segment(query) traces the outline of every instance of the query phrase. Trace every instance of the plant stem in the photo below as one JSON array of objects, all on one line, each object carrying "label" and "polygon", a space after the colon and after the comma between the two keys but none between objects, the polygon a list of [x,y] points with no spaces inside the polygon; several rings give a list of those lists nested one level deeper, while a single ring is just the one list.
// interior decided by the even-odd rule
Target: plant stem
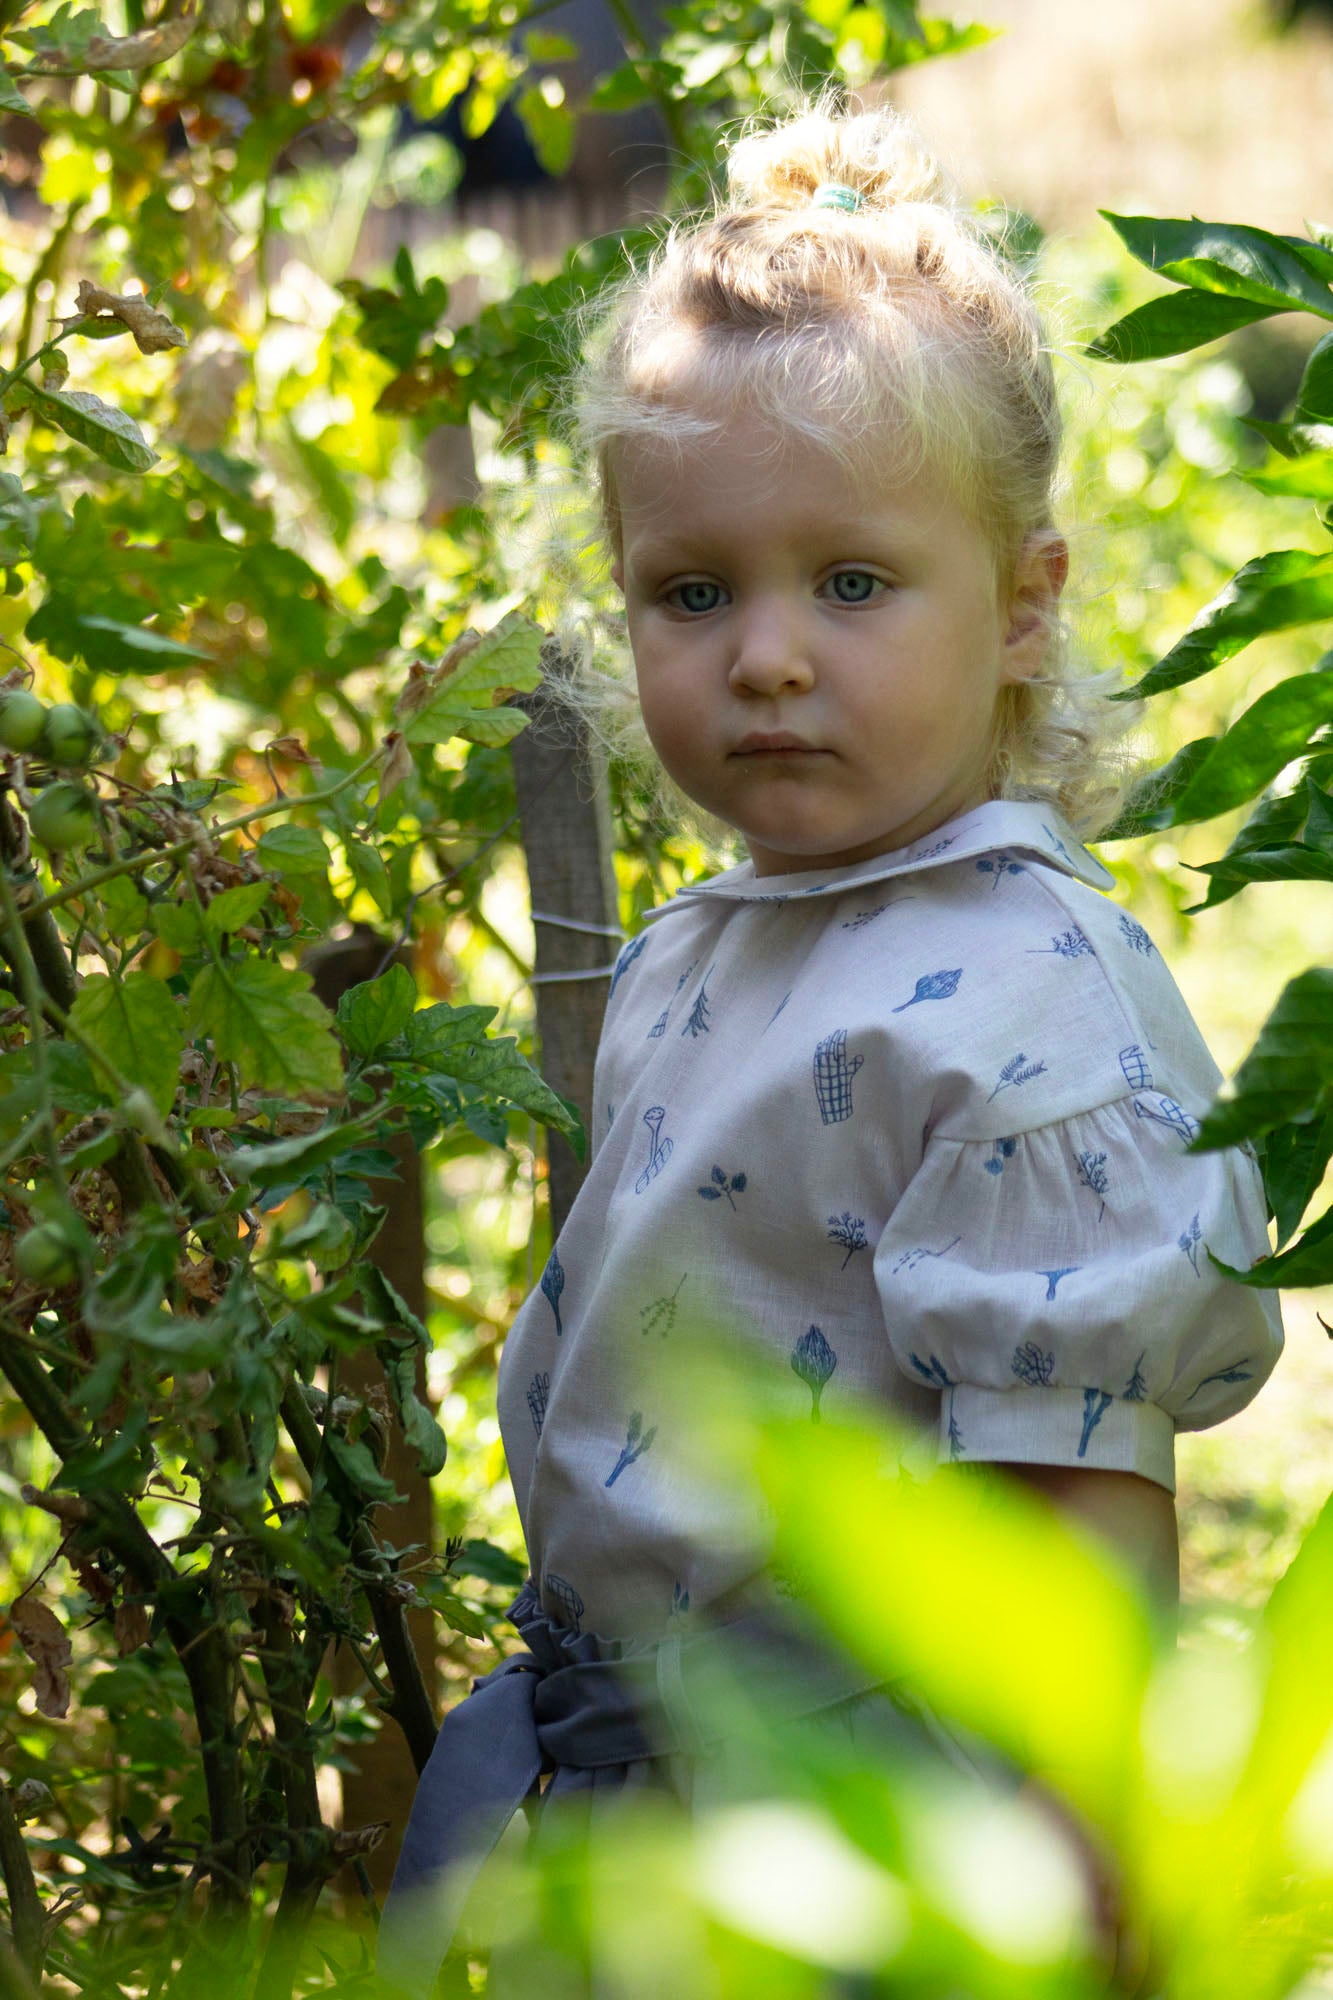
[{"label": "plant stem", "polygon": [[[35,1882],[26,1846],[4,1782],[0,1778],[0,1873],[3,1877],[8,1898],[15,1953],[25,1971],[34,1980],[40,1980],[44,1955],[43,1938],[44,1910]],[[3,1985],[3,1973],[0,1973],[0,1990]]]}]

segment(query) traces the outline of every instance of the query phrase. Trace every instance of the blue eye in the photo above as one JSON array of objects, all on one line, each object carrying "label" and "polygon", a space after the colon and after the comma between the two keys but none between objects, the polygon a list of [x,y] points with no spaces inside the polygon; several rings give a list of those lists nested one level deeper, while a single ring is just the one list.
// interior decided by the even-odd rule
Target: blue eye
[{"label": "blue eye", "polygon": [[716,608],[720,598],[720,587],[714,583],[696,579],[674,587],[667,595],[668,601],[677,600],[680,608],[691,613],[706,613]]},{"label": "blue eye", "polygon": [[858,604],[868,601],[880,581],[867,571],[845,570],[834,574],[829,580],[835,600],[848,604]]}]

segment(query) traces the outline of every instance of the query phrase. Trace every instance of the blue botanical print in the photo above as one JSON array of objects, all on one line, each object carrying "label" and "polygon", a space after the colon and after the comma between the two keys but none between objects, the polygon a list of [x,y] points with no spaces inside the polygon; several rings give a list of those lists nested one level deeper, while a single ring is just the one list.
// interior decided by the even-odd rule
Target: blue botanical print
[{"label": "blue botanical print", "polygon": [[680,1582],[676,1581],[673,1587],[672,1603],[668,1616],[668,1623],[680,1622],[689,1612],[690,1598],[688,1589],[683,1588]]},{"label": "blue botanical print", "polygon": [[606,1108],[606,1124],[607,1122],[608,1131],[614,1122],[615,1112],[615,1108],[613,1104],[608,1102]]},{"label": "blue botanical print", "polygon": [[542,1589],[543,1594],[552,1598],[568,1613],[568,1625],[575,1633],[579,1633],[585,1606],[581,1596],[571,1583],[555,1573],[547,1571],[543,1576]]},{"label": "blue botanical print", "polygon": [[1035,1274],[1045,1277],[1048,1281],[1048,1287],[1045,1296],[1048,1301],[1056,1299],[1056,1286],[1062,1278],[1073,1273],[1083,1267],[1063,1267],[1054,1269],[1039,1269]]},{"label": "blue botanical print", "polygon": [[869,1246],[865,1231],[865,1218],[853,1216],[847,1210],[839,1216],[828,1216],[827,1238],[847,1251],[839,1268],[844,1269],[854,1253]]},{"label": "blue botanical print", "polygon": [[540,1438],[549,1397],[550,1377],[548,1372],[543,1371],[534,1374],[526,1393],[527,1402],[536,1434]]},{"label": "blue botanical print", "polygon": [[662,1296],[640,1309],[641,1331],[645,1336],[656,1331],[662,1339],[667,1337],[674,1325],[677,1313],[677,1301],[679,1293],[689,1273],[683,1274],[672,1294]]},{"label": "blue botanical print", "polygon": [[1106,1153],[1084,1150],[1077,1153],[1077,1177],[1080,1184],[1086,1187],[1100,1199],[1098,1221],[1102,1221],[1106,1206],[1105,1197],[1109,1184]]},{"label": "blue botanical print", "polygon": [[812,1325],[796,1343],[790,1357],[791,1368],[805,1383],[812,1395],[812,1421],[820,1422],[820,1399],[824,1388],[837,1367],[837,1356],[824,1337],[820,1328]]},{"label": "blue botanical print", "polygon": [[1190,1396],[1185,1399],[1187,1403],[1200,1393],[1204,1387],[1216,1382],[1233,1383],[1252,1379],[1250,1369],[1244,1365],[1249,1361],[1249,1357],[1242,1357],[1240,1362],[1206,1377],[1200,1382]]},{"label": "blue botanical print", "polygon": [[1197,1246],[1201,1240],[1201,1234],[1198,1211],[1195,1213],[1188,1228],[1179,1235],[1177,1240],[1179,1249],[1188,1257],[1197,1277],[1201,1275],[1197,1259]]},{"label": "blue botanical print", "polygon": [[1043,1352],[1035,1341],[1030,1340],[1015,1347],[1011,1364],[1012,1372],[1031,1387],[1052,1387],[1055,1357],[1053,1352]]},{"label": "blue botanical print", "polygon": [[930,846],[913,852],[911,859],[914,862],[930,859],[946,851],[956,842],[958,836],[948,836]]},{"label": "blue botanical print", "polygon": [[1158,1093],[1155,1107],[1136,1097],[1134,1101],[1136,1113],[1140,1118],[1148,1118],[1174,1129],[1181,1135],[1187,1147],[1200,1130],[1199,1123],[1172,1098]]},{"label": "blue botanical print", "polygon": [[772,1025],[784,1010],[791,998],[791,989],[784,996],[765,1027],[765,1033],[768,1026]]},{"label": "blue botanical print", "polygon": [[1043,830],[1052,844],[1052,850],[1059,853],[1073,866],[1077,866],[1065,845],[1054,832],[1048,824],[1042,822]]},{"label": "blue botanical print", "polygon": [[965,1444],[954,1414],[954,1393],[951,1387],[949,1398],[947,1431],[950,1448],[950,1460],[956,1462],[965,1452]]},{"label": "blue botanical print", "polygon": [[962,1238],[956,1235],[942,1250],[932,1250],[925,1246],[916,1246],[903,1251],[896,1260],[891,1274],[895,1275],[901,1270],[914,1268],[916,1264],[928,1257],[938,1258],[945,1256]]},{"label": "blue botanical print", "polygon": [[1113,1397],[1108,1393],[1092,1388],[1084,1388],[1084,1412],[1081,1437],[1078,1449],[1078,1457],[1085,1457],[1092,1433],[1113,1401]]},{"label": "blue botanical print", "polygon": [[1137,1360],[1131,1378],[1123,1393],[1123,1399],[1130,1402],[1141,1402],[1145,1400],[1146,1392],[1146,1381],[1141,1371],[1141,1364],[1146,1354],[1146,1350],[1142,1350]]},{"label": "blue botanical print", "polygon": [[1020,1086],[1048,1070],[1044,1060],[1029,1065],[1026,1055],[1020,1051],[999,1071],[999,1079],[987,1102],[991,1101],[1002,1089],[1012,1086]]},{"label": "blue botanical print", "polygon": [[845,1028],[836,1031],[818,1044],[813,1059],[814,1086],[822,1122],[829,1124],[850,1119],[853,1113],[852,1082],[865,1060],[861,1055],[849,1057],[847,1051],[847,1032]]},{"label": "blue botanical print", "polygon": [[648,941],[648,932],[643,932],[624,947],[615,964],[608,1001],[612,998],[621,979],[646,948]]},{"label": "blue botanical print", "polygon": [[716,967],[710,966],[709,971],[705,974],[697,997],[684,1026],[681,1031],[683,1037],[687,1032],[692,1038],[697,1038],[699,1034],[710,1032],[708,1013],[707,982]]},{"label": "blue botanical print", "polygon": [[1122,1071],[1131,1090],[1151,1089],[1153,1084],[1151,1069],[1140,1045],[1136,1042],[1119,1050],[1119,1061]]},{"label": "blue botanical print", "polygon": [[1053,937],[1050,947],[1036,948],[1027,948],[1026,955],[1059,955],[1068,961],[1086,955],[1096,956],[1093,947],[1079,926],[1073,928]]},{"label": "blue botanical print", "polygon": [[660,1131],[666,1115],[664,1106],[654,1106],[643,1114],[643,1121],[650,1129],[650,1154],[648,1163],[635,1182],[635,1194],[642,1194],[662,1170],[674,1151],[674,1142],[670,1137],[662,1138]]},{"label": "blue botanical print", "polygon": [[912,1352],[909,1357],[913,1365],[924,1379],[935,1387],[953,1387],[957,1386],[948,1375],[938,1357],[932,1354],[927,1365],[916,1353]]},{"label": "blue botanical print", "polygon": [[559,1300],[565,1285],[565,1274],[559,1260],[557,1251],[553,1248],[541,1278],[539,1287],[550,1303],[555,1317],[556,1336],[561,1336],[563,1332],[559,1304]]},{"label": "blue botanical print", "polygon": [[745,1192],[748,1183],[746,1173],[740,1172],[729,1176],[715,1164],[711,1173],[711,1185],[698,1187],[697,1192],[705,1200],[716,1201],[725,1197],[735,1213],[736,1205],[732,1195]]},{"label": "blue botanical print", "polygon": [[1148,956],[1156,955],[1156,948],[1144,927],[1123,911],[1118,918],[1118,926],[1122,936],[1136,953]]},{"label": "blue botanical print", "polygon": [[976,867],[978,871],[992,875],[992,892],[998,889],[1005,875],[1014,876],[1026,871],[1024,865],[1005,852],[998,852],[992,857],[984,857],[977,860]]},{"label": "blue botanical print", "polygon": [[888,900],[876,906],[860,912],[852,919],[843,921],[839,927],[844,930],[855,932],[864,928],[884,913],[892,905]]},{"label": "blue botanical print", "polygon": [[624,1470],[650,1448],[656,1436],[656,1425],[643,1432],[641,1412],[635,1411],[631,1415],[627,1429],[627,1440],[611,1473],[603,1484],[608,1488],[614,1485]]},{"label": "blue botanical print", "polygon": [[661,1014],[648,1033],[647,1039],[661,1039],[665,1034],[669,1019],[670,1010],[669,1005]]},{"label": "blue botanical print", "polygon": [[1004,1137],[994,1140],[992,1154],[990,1158],[984,1162],[985,1170],[992,1175],[1002,1175],[1005,1161],[1013,1157],[1017,1146],[1016,1137]]},{"label": "blue botanical print", "polygon": [[889,1010],[896,1013],[925,1000],[944,999],[954,996],[962,976],[962,968],[956,968],[924,975],[917,980],[914,992],[910,999]]}]

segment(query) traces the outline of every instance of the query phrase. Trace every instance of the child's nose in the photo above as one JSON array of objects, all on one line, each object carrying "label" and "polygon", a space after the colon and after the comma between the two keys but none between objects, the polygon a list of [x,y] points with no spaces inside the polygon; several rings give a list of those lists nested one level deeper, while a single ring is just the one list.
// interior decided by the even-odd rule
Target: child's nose
[{"label": "child's nose", "polygon": [[752,607],[737,623],[736,647],[730,672],[730,683],[735,692],[770,695],[786,691],[803,691],[813,684],[814,672],[799,620],[788,607],[772,604]]}]

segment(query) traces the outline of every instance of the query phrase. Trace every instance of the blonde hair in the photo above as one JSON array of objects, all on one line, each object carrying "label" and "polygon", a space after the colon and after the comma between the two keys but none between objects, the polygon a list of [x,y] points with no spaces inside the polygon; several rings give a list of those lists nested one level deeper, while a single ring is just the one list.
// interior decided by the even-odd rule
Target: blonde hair
[{"label": "blonde hair", "polygon": [[[708,214],[671,223],[643,266],[596,297],[581,319],[583,358],[573,371],[562,410],[575,453],[593,471],[599,520],[589,539],[618,553],[620,533],[615,454],[638,439],[681,446],[717,430],[712,410],[745,404],[776,428],[827,449],[849,473],[936,467],[991,541],[1001,590],[1010,587],[1020,554],[1036,540],[1059,541],[1051,507],[1062,429],[1049,347],[1024,274],[997,235],[967,209],[908,119],[889,109],[842,114],[827,93],[779,123],[743,130],[726,156],[728,195]],[[1086,838],[1109,826],[1139,775],[1142,761],[1120,747],[1143,705],[1106,700],[1119,671],[1078,675],[1069,669],[1067,625],[1052,611],[1041,673],[1000,690],[988,780],[992,797],[1050,802]],[[624,656],[606,661],[586,618],[566,618],[558,635],[570,665],[565,694],[616,752],[641,764],[646,745]],[[851,191],[860,205],[813,206],[814,192],[829,182]]]}]

